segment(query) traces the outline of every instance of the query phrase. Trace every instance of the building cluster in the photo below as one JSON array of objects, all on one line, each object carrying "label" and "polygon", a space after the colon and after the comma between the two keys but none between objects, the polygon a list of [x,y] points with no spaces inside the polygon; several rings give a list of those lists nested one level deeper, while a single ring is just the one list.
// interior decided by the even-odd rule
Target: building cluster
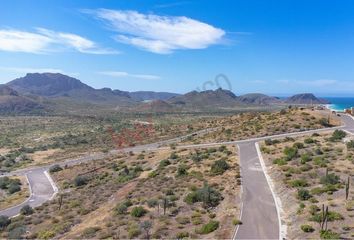
[{"label": "building cluster", "polygon": [[354,107],[353,107],[349,109],[345,109],[344,112],[349,114],[354,115]]}]

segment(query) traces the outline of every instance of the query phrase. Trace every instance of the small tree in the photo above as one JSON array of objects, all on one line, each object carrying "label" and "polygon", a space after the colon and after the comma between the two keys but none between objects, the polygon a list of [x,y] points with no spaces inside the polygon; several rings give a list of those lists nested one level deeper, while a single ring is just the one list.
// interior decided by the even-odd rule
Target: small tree
[{"label": "small tree", "polygon": [[20,211],[21,214],[24,215],[29,215],[33,214],[34,211],[32,207],[28,205],[26,205],[22,207]]},{"label": "small tree", "polygon": [[152,222],[148,221],[143,221],[145,222],[142,222],[140,226],[143,231],[145,231],[146,235],[146,239],[149,239],[150,237],[150,230],[152,227]]},{"label": "small tree", "polygon": [[11,222],[11,219],[10,221],[9,217],[2,215],[0,217],[0,230],[2,230],[6,228]]}]

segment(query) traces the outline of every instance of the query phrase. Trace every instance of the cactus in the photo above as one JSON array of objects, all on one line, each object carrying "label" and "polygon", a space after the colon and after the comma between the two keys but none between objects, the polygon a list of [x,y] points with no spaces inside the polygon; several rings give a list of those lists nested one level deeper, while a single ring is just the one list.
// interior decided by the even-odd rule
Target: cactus
[{"label": "cactus", "polygon": [[327,230],[328,218],[328,205],[325,209],[324,203],[322,206],[322,217],[320,225],[321,229],[321,231],[325,230],[325,231]]},{"label": "cactus", "polygon": [[348,177],[345,188],[346,194],[346,200],[348,200],[350,187],[350,176],[348,176]]}]

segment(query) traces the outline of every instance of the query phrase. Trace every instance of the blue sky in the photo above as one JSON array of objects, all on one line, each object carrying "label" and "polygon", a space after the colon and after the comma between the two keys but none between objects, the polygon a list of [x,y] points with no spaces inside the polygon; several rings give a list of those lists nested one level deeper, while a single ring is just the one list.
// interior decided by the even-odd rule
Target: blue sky
[{"label": "blue sky", "polygon": [[4,83],[28,72],[61,72],[75,77],[96,88],[107,87],[124,90],[144,90],[167,91],[183,93],[193,90],[209,89],[219,85],[236,93],[260,92],[281,96],[303,92],[313,92],[321,96],[354,96],[354,1],[302,0],[265,0],[173,1],[132,0],[80,1],[36,1],[2,0],[0,11],[0,83]]}]

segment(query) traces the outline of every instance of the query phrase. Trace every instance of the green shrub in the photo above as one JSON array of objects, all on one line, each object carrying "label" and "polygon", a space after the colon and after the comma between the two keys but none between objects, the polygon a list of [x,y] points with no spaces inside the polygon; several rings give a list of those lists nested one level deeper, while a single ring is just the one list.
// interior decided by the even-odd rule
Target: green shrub
[{"label": "green shrub", "polygon": [[287,147],[284,149],[285,159],[288,161],[293,160],[296,156],[297,158],[298,150],[299,149],[291,147]]},{"label": "green shrub", "polygon": [[321,232],[320,230],[320,235],[321,239],[330,239],[334,240],[335,239],[340,239],[340,234],[334,232],[330,230],[324,231],[326,230],[322,230]]},{"label": "green shrub", "polygon": [[138,207],[134,207],[131,212],[130,214],[131,216],[139,218],[143,216],[147,213],[147,209],[146,211],[142,206],[136,206]]},{"label": "green shrub", "polygon": [[352,140],[347,143],[347,148],[350,149],[354,149],[354,141]]},{"label": "green shrub", "polygon": [[242,221],[241,221],[237,219],[233,219],[232,222],[232,224],[236,226],[237,225],[242,225]]},{"label": "green shrub", "polygon": [[54,165],[49,168],[49,172],[52,173],[62,171],[63,169],[60,165],[56,164]]},{"label": "green shrub", "polygon": [[178,223],[183,225],[191,223],[190,222],[190,218],[188,217],[177,217],[176,220]]},{"label": "green shrub", "polygon": [[181,232],[177,233],[175,238],[178,239],[184,239],[189,237],[189,233],[187,232]]},{"label": "green shrub", "polygon": [[8,186],[8,192],[11,194],[21,191],[21,186],[19,184],[15,183],[10,183]]},{"label": "green shrub", "polygon": [[38,236],[37,234],[38,239],[52,239],[55,235],[56,234],[52,231],[46,230],[40,230],[42,231],[38,232]]},{"label": "green shrub", "polygon": [[82,186],[87,184],[89,180],[88,177],[84,176],[78,176],[74,179],[74,183],[76,187]]},{"label": "green shrub", "polygon": [[20,211],[21,214],[24,215],[29,215],[33,214],[34,211],[32,207],[28,205],[26,205],[22,207]]},{"label": "green shrub", "polygon": [[184,165],[179,165],[177,171],[177,176],[184,176],[188,175],[187,167]]},{"label": "green shrub", "polygon": [[202,228],[198,230],[197,233],[202,234],[208,234],[218,229],[219,227],[219,222],[217,221],[212,220],[210,221],[206,224],[205,224],[201,227]]},{"label": "green shrub", "polygon": [[189,204],[192,204],[198,202],[203,202],[204,207],[216,207],[223,198],[221,194],[216,190],[205,184],[204,187],[190,193],[185,197],[184,201]]},{"label": "green shrub", "polygon": [[301,230],[304,232],[309,233],[314,232],[315,229],[310,225],[301,225]]},{"label": "green shrub", "polygon": [[140,229],[139,228],[136,224],[133,224],[129,226],[128,229],[128,235],[129,239],[137,238],[141,233]]},{"label": "green shrub", "polygon": [[310,138],[306,138],[304,141],[304,143],[308,144],[312,144],[316,142],[314,139]]},{"label": "green shrub", "polygon": [[287,161],[282,158],[278,158],[278,159],[273,160],[273,164],[277,164],[278,166],[282,166],[287,165]]},{"label": "green shrub", "polygon": [[336,184],[340,182],[340,177],[334,174],[335,173],[331,173],[327,175],[326,175],[322,177],[321,176],[320,183],[322,184],[326,184],[326,185],[330,184],[332,185]]},{"label": "green shrub", "polygon": [[301,188],[302,189],[298,189],[298,197],[299,199],[304,201],[310,199],[312,197],[309,192],[308,190]]},{"label": "green shrub", "polygon": [[[330,222],[342,220],[345,218],[339,213],[331,211],[328,211],[328,221]],[[320,212],[315,214],[308,220],[312,221],[317,222],[319,223],[323,221],[323,216],[322,212]]]},{"label": "green shrub", "polygon": [[293,147],[299,149],[303,149],[304,148],[304,144],[302,143],[297,142],[293,144]]},{"label": "green shrub", "polygon": [[161,160],[159,166],[161,168],[165,167],[171,164],[171,162],[167,159],[163,159],[165,160]]},{"label": "green shrub", "polygon": [[345,131],[341,130],[335,130],[330,139],[330,141],[339,141],[346,137],[347,135],[347,133]]},{"label": "green shrub", "polygon": [[311,156],[307,153],[303,154],[301,157],[301,161],[299,161],[303,164],[307,163],[307,162],[311,161]]},{"label": "green shrub", "polygon": [[225,160],[221,159],[223,160],[218,160],[214,162],[214,163],[211,167],[211,173],[217,175],[221,175],[226,171],[230,168],[229,167],[228,163]]},{"label": "green shrub", "polygon": [[290,181],[290,186],[295,187],[307,187],[308,185],[307,181],[304,179],[298,179]]},{"label": "green shrub", "polygon": [[11,222],[11,219],[10,221],[9,217],[2,215],[0,217],[0,230],[2,230],[6,228]]}]

